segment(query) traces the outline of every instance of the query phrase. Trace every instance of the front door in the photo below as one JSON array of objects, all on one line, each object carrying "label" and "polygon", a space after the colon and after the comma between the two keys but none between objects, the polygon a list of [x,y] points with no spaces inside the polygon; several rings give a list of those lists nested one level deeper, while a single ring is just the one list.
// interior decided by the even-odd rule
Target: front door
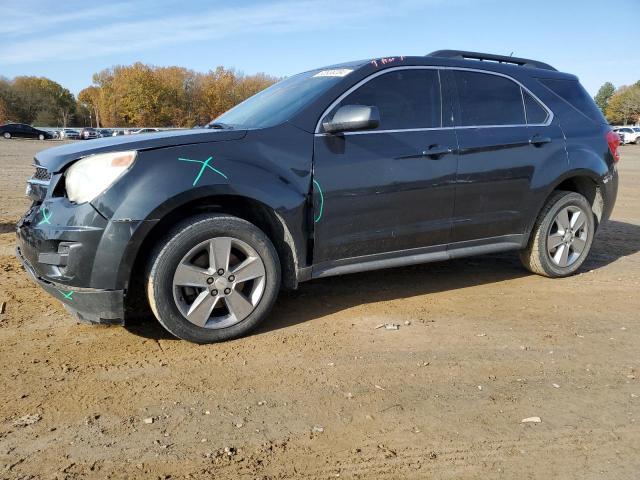
[{"label": "front door", "polygon": [[396,252],[400,255],[412,253],[403,251],[424,247],[444,248],[449,239],[454,203],[457,148],[455,133],[451,126],[451,104],[446,93],[443,98],[439,71],[433,68],[401,67],[375,74],[339,102],[324,118],[329,120],[337,108],[346,105],[377,106],[380,112],[380,124],[376,129],[338,134],[316,134],[314,144],[314,264],[347,259],[357,262],[359,257]]}]

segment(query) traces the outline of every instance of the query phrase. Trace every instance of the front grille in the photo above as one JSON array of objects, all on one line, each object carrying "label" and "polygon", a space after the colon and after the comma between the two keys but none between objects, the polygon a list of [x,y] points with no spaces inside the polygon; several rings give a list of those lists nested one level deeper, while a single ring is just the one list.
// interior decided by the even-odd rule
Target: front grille
[{"label": "front grille", "polygon": [[51,174],[46,168],[40,167],[36,167],[36,169],[35,173],[32,178],[36,180],[45,181],[50,181],[51,179]]}]

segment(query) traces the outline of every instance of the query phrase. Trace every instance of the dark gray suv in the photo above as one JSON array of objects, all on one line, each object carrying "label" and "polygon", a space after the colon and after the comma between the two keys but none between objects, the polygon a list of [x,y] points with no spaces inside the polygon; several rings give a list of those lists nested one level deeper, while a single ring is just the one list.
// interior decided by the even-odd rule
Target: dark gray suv
[{"label": "dark gray suv", "polygon": [[102,139],[45,150],[36,156],[36,172],[27,185],[33,204],[18,225],[18,255],[33,278],[83,320],[121,324],[140,289],[162,326],[184,340],[207,343],[244,335],[266,317],[281,287],[296,288],[298,283],[321,277],[508,250],[518,251],[526,269],[553,278],[572,274],[584,263],[599,225],[609,217],[617,197],[618,138],[576,78],[539,61],[460,51],[438,51],[426,56],[381,58],[316,69],[285,79],[228,111],[205,128]]}]

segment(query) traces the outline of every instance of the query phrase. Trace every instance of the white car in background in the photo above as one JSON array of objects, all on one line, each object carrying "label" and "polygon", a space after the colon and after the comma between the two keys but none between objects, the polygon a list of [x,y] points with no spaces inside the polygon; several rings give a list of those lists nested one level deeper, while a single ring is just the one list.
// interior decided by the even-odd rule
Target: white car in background
[{"label": "white car in background", "polygon": [[130,132],[130,134],[137,134],[152,133],[159,132],[160,130],[156,128],[140,128],[142,129],[135,130]]},{"label": "white car in background", "polygon": [[623,145],[624,144],[633,143],[640,144],[640,127],[624,126],[619,127],[614,127],[613,131],[621,135]]},{"label": "white car in background", "polygon": [[59,137],[61,139],[78,139],[79,137],[79,132],[76,130],[68,128],[67,128],[60,130]]}]

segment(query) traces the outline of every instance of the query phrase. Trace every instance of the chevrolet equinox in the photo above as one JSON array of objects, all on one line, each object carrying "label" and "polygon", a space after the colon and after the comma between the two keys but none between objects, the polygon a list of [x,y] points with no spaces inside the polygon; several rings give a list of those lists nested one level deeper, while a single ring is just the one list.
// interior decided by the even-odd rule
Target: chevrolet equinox
[{"label": "chevrolet equinox", "polygon": [[216,118],[205,128],[116,137],[66,145],[39,152],[26,190],[33,204],[17,225],[17,255],[33,279],[83,321],[123,325],[131,301],[134,281],[142,282],[150,307],[160,323],[174,336],[200,343],[223,341],[246,334],[266,317],[281,288],[294,289],[301,282],[322,277],[517,249],[526,269],[548,277],[565,277],[577,271],[588,256],[598,226],[609,218],[617,196],[618,139],[576,77],[536,60],[443,49],[422,57],[393,57],[353,62],[312,70],[282,80]]}]

